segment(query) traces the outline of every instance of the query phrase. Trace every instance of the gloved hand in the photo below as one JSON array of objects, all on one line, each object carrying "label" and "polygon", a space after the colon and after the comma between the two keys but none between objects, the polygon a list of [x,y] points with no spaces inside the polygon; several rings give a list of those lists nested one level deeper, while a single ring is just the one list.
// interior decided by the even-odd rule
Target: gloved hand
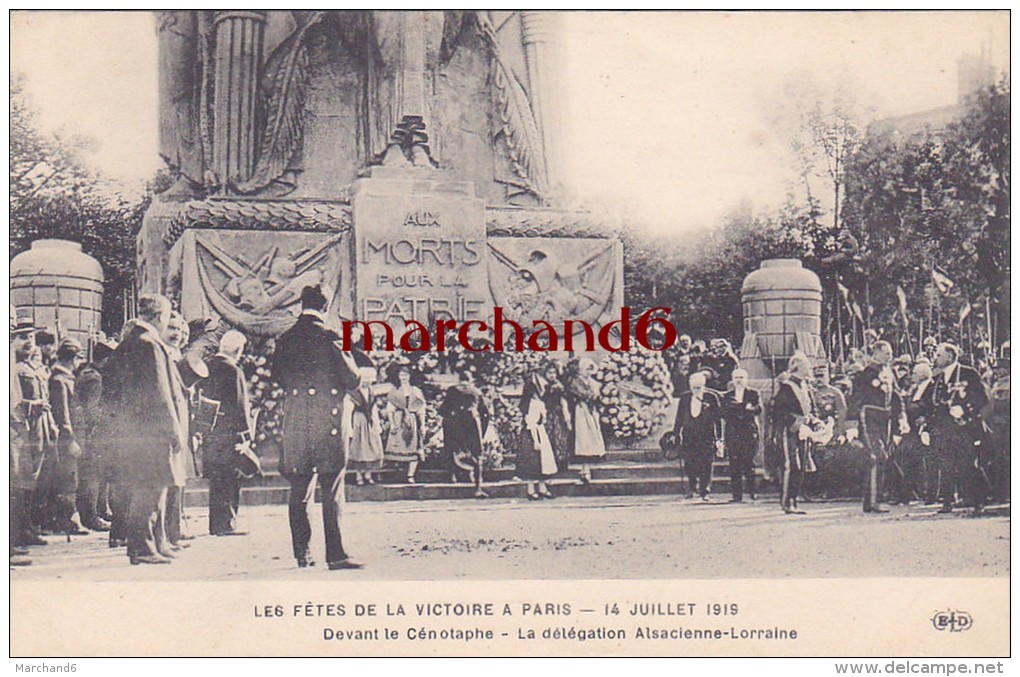
[{"label": "gloved hand", "polygon": [[858,439],[858,428],[849,428],[846,432],[846,438],[847,442],[853,442]]},{"label": "gloved hand", "polygon": [[931,441],[930,437],[930,433],[927,431],[922,431],[920,434],[920,439],[923,446],[930,446]]}]

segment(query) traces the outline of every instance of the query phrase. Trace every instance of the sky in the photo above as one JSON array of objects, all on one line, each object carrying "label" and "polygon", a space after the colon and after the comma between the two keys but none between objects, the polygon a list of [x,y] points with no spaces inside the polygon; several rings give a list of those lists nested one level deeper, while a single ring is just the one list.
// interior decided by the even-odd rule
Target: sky
[{"label": "sky", "polygon": [[[796,104],[787,92],[809,83],[823,89],[838,81],[853,87],[871,119],[899,115],[956,103],[958,58],[990,49],[992,63],[1003,71],[1009,64],[1009,18],[1007,13],[867,12],[821,13],[574,13],[563,18],[564,172],[568,188],[580,204],[622,215],[657,233],[681,233],[710,225],[741,202],[767,208],[783,200],[791,179],[788,135],[773,122],[776,111]],[[148,12],[106,13],[100,22],[89,12],[13,12],[11,18],[11,69],[24,75],[44,129],[79,133],[97,141],[90,161],[109,176],[135,191],[162,165],[157,155],[156,41],[153,16]]]}]

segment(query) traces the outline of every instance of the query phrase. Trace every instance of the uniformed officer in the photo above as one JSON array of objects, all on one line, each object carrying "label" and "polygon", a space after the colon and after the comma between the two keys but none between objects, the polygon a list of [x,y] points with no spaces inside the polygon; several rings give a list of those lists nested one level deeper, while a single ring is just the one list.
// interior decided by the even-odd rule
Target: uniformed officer
[{"label": "uniformed officer", "polygon": [[866,462],[865,466],[863,496],[863,510],[867,513],[881,513],[889,511],[880,506],[880,496],[890,445],[899,442],[901,436],[909,432],[902,401],[895,387],[895,378],[889,366],[892,359],[892,347],[887,341],[879,340],[873,344],[870,363],[855,377],[848,407],[848,418],[852,425],[847,431],[847,439],[863,449]]},{"label": "uniformed officer", "polygon": [[21,446],[20,461],[33,479],[27,522],[32,536],[25,539],[27,544],[44,544],[43,540],[38,537],[44,522],[47,521],[45,485],[39,481],[39,472],[42,466],[45,453],[56,435],[48,394],[48,375],[32,362],[39,359],[40,352],[34,341],[25,343],[17,353],[15,369],[19,382],[22,397],[21,406],[27,431]]},{"label": "uniformed officer", "polygon": [[302,311],[295,325],[277,339],[272,366],[273,377],[284,390],[282,443],[280,469],[291,485],[288,511],[294,555],[300,568],[314,565],[309,550],[311,529],[308,518],[308,504],[314,497],[313,478],[317,472],[321,492],[327,564],[330,570],[362,568],[362,564],[351,559],[343,547],[340,526],[344,500],[344,480],[347,458],[347,431],[342,419],[343,403],[346,392],[357,388],[361,381],[357,366],[350,354],[342,350],[341,337],[326,326],[324,314],[328,302],[319,285],[302,289],[301,299]]},{"label": "uniformed officer", "polygon": [[962,492],[979,512],[983,506],[987,490],[979,457],[984,436],[979,412],[988,404],[988,396],[980,377],[975,370],[959,362],[960,349],[952,343],[939,344],[935,355],[934,400],[931,421],[931,439],[936,448],[942,476],[941,489],[942,507],[939,512],[952,512],[956,491]]},{"label": "uniformed officer", "polygon": [[846,398],[841,390],[830,383],[831,374],[828,363],[823,363],[814,368],[814,378],[813,393],[817,417],[824,420],[833,419],[833,437],[838,443],[842,443],[845,430],[845,425],[847,410]]},{"label": "uniformed officer", "polygon": [[742,502],[745,487],[751,499],[755,499],[755,479],[754,458],[758,448],[760,431],[758,418],[762,412],[761,400],[758,391],[747,386],[748,375],[746,370],[738,368],[732,372],[732,388],[722,396],[722,417],[725,423],[725,447],[730,465],[732,502]]},{"label": "uniformed officer", "polygon": [[774,445],[778,452],[781,472],[781,504],[786,514],[806,514],[798,508],[798,498],[805,473],[814,471],[814,463],[811,457],[811,440],[807,432],[817,422],[810,384],[812,369],[811,361],[804,353],[798,352],[791,357],[787,371],[771,404],[772,429]]},{"label": "uniformed officer", "polygon": [[[31,425],[32,419],[32,406],[24,399],[32,394],[24,391],[21,364],[27,360],[28,353],[34,348],[35,327],[30,320],[19,318],[12,306],[10,334],[10,398],[9,408],[10,441],[9,458],[11,485],[10,518],[10,538],[12,558],[24,555],[27,551],[21,551],[19,546],[48,544],[33,528],[32,501],[35,483],[35,473],[39,454],[35,452],[35,441]],[[12,564],[32,563],[26,559],[12,559]]]},{"label": "uniformed officer", "polygon": [[77,513],[75,500],[78,480],[78,459],[82,453],[82,447],[77,438],[76,428],[80,428],[80,420],[74,405],[74,395],[76,382],[75,371],[84,358],[82,345],[74,338],[64,338],[58,345],[48,384],[50,405],[57,433],[46,451],[39,480],[44,484],[51,513],[57,526],[69,534],[85,534],[89,533],[81,524]]}]

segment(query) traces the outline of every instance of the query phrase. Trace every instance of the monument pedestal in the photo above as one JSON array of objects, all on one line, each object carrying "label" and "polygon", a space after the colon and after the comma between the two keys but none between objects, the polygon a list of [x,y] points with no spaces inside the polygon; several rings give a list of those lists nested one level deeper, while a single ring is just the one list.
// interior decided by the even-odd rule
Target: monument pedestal
[{"label": "monument pedestal", "polygon": [[430,327],[436,319],[451,319],[460,322],[486,319],[491,309],[485,250],[485,208],[470,182],[451,180],[438,171],[428,169],[374,167],[370,176],[356,182],[353,196],[356,316],[363,321],[380,321],[388,323],[398,335],[404,331],[404,320],[413,320]]}]

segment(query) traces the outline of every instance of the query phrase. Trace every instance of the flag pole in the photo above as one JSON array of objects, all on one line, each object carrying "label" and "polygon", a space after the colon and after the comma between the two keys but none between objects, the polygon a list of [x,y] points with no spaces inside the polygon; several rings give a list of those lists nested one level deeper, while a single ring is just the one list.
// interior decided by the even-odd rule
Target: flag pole
[{"label": "flag pole", "polygon": [[845,354],[844,349],[845,345],[843,328],[841,320],[841,306],[843,302],[840,289],[840,276],[837,271],[836,278],[837,287],[836,292],[836,318],[839,346],[839,355],[841,368],[845,368]]},{"label": "flag pole", "polygon": [[989,291],[985,301],[985,307],[986,325],[988,334],[987,338],[990,348],[995,348],[995,342],[993,338],[992,327],[992,318],[990,308],[991,293]]}]

